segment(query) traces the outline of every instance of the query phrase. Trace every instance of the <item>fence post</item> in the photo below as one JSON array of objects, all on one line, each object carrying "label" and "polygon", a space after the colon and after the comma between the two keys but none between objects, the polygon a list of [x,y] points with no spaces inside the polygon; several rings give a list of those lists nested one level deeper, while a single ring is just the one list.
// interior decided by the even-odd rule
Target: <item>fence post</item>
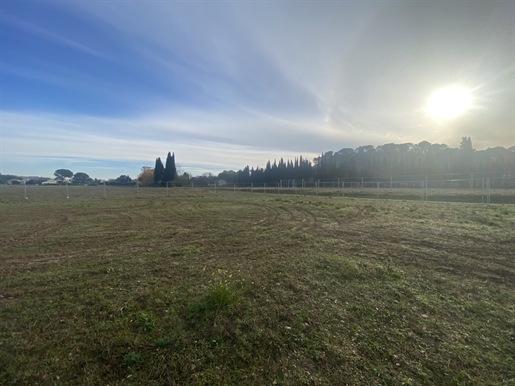
[{"label": "fence post", "polygon": [[425,186],[425,201],[427,201],[427,197],[428,191],[427,193],[428,187],[428,175],[426,175]]},{"label": "fence post", "polygon": [[491,192],[490,188],[491,186],[490,182],[490,178],[488,178],[487,181],[487,204],[490,204],[491,202]]},{"label": "fence post", "polygon": [[236,184],[233,184],[234,194],[236,192],[235,185]]},{"label": "fence post", "polygon": [[137,197],[139,198],[140,197],[139,186],[139,181],[137,181]]}]

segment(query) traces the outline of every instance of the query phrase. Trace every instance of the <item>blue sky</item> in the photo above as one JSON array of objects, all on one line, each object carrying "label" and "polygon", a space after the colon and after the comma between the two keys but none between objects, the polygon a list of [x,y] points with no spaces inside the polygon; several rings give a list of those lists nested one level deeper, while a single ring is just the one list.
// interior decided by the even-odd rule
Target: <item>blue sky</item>
[{"label": "blue sky", "polygon": [[[421,1],[316,2],[312,1],[194,1],[188,2],[158,1],[5,1],[0,4],[0,53],[1,173],[50,176],[56,168],[66,168],[98,178],[113,178],[125,173],[135,178],[143,165],[153,166],[156,157],[165,158],[168,151],[174,151],[181,170],[196,174],[263,165],[270,159],[302,155],[309,158],[326,151],[362,145],[430,141],[457,147],[462,136],[471,136],[475,147],[514,146],[514,91],[515,3],[511,1]],[[431,93],[447,85],[459,85],[472,91],[472,107],[457,118],[439,121],[427,115],[424,106]]]}]

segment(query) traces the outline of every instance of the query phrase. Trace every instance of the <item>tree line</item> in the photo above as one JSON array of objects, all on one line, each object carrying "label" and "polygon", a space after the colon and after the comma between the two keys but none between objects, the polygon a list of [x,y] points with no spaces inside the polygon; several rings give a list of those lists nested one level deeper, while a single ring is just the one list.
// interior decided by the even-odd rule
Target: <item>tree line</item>
[{"label": "tree line", "polygon": [[[178,186],[191,183],[212,184],[218,179],[230,184],[275,184],[282,180],[296,180],[339,179],[352,180],[406,176],[470,174],[480,178],[482,174],[501,173],[514,178],[515,146],[507,149],[499,146],[482,150],[474,150],[470,137],[462,137],[459,148],[452,148],[444,144],[432,144],[426,141],[416,144],[410,143],[396,144],[390,143],[375,147],[371,145],[361,146],[355,149],[343,148],[336,152],[330,151],[323,153],[311,160],[306,159],[301,156],[292,160],[269,160],[264,168],[246,166],[238,171],[230,170],[221,172],[216,176],[206,172],[202,176],[192,177],[186,173],[178,174],[174,153],[169,152],[164,165],[160,157],[156,158],[155,167],[143,166],[138,178],[133,180],[126,174],[106,182],[115,185],[130,185],[138,183],[144,186],[163,186],[171,182]],[[87,174],[82,172],[74,173],[67,169],[59,169],[54,172],[55,182],[95,185],[105,181],[93,179]],[[7,183],[21,177],[0,174],[0,183]],[[44,177],[25,182],[37,184],[44,182]]]},{"label": "tree line", "polygon": [[218,178],[224,180],[228,183],[236,183],[240,184],[253,183],[261,184],[266,183],[274,184],[281,180],[289,180],[338,179],[357,180],[363,178],[388,178],[392,176],[400,176],[465,174],[498,173],[514,173],[515,157],[515,146],[508,149],[501,147],[496,147],[483,150],[474,150],[470,137],[462,137],[459,148],[452,148],[444,144],[432,144],[426,141],[415,144],[411,143],[395,144],[391,143],[375,147],[370,145],[356,148],[344,148],[336,152],[330,151],[324,153],[310,161],[301,157],[290,160],[268,161],[265,168],[247,166],[239,171],[225,171],[219,174]]}]

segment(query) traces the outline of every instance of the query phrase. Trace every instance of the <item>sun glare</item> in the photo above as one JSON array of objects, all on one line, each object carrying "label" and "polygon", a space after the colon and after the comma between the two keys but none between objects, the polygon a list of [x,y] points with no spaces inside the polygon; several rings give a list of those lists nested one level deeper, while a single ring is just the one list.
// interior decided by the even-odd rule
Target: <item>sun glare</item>
[{"label": "sun glare", "polygon": [[449,87],[442,88],[433,93],[428,99],[426,109],[428,115],[436,119],[450,119],[459,116],[470,108],[472,99],[470,90],[467,89],[460,86],[447,86]]}]

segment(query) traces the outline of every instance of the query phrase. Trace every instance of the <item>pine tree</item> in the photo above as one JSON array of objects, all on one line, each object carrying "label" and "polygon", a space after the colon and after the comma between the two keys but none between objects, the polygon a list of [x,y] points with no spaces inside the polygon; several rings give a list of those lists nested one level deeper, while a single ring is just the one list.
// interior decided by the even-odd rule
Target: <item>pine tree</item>
[{"label": "pine tree", "polygon": [[154,171],[154,182],[155,184],[159,184],[163,178],[164,170],[164,166],[159,156],[156,160]]},{"label": "pine tree", "polygon": [[169,152],[167,156],[165,168],[163,173],[162,182],[166,183],[170,182],[174,180],[176,176],[176,172],[175,157],[173,153],[173,155]]}]

